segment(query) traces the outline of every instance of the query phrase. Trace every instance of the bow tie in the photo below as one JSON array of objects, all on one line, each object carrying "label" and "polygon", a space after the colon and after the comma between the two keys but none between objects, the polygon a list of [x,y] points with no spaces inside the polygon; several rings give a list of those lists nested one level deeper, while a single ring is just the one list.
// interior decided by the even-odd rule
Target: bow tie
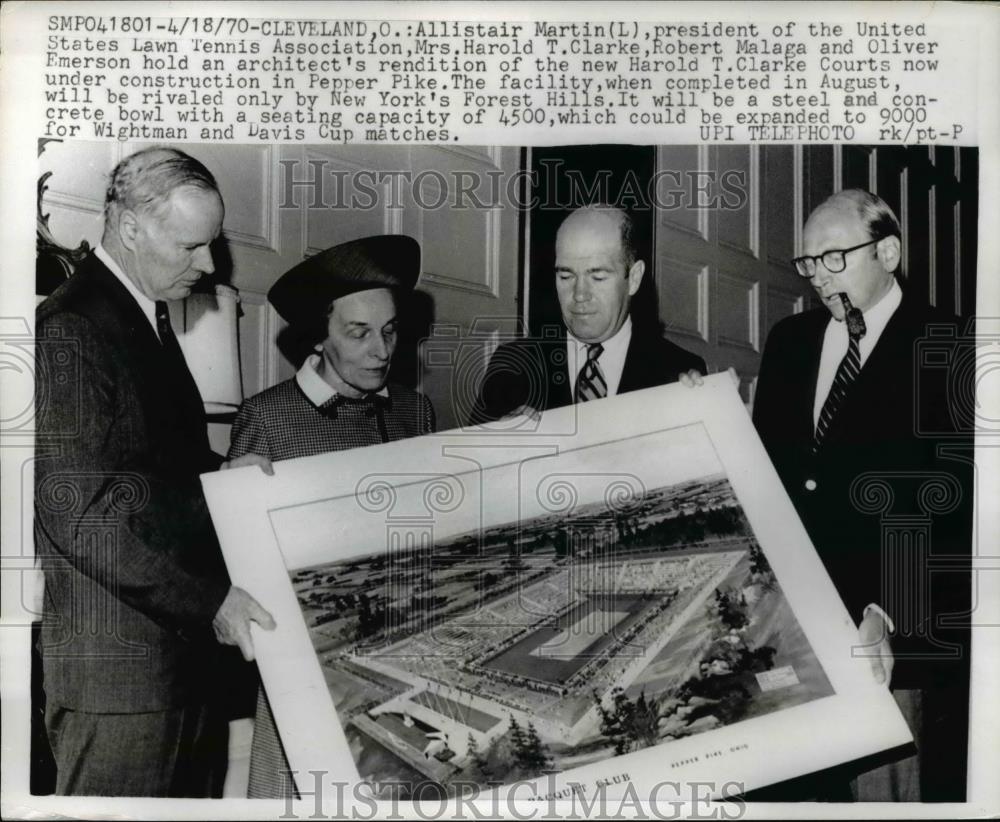
[{"label": "bow tie", "polygon": [[336,419],[338,410],[341,406],[361,409],[369,416],[373,416],[378,410],[385,411],[391,410],[391,400],[389,396],[374,393],[358,398],[353,398],[338,394],[328,400],[318,407],[319,413],[331,419]]}]

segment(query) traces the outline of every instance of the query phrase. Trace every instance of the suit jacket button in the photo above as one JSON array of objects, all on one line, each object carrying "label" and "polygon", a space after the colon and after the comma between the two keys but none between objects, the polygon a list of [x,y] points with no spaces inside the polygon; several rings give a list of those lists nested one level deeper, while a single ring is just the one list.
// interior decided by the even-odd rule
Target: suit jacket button
[{"label": "suit jacket button", "polygon": [[817,489],[817,484],[815,480],[810,478],[805,481],[804,485],[805,489],[809,491],[813,491]]}]

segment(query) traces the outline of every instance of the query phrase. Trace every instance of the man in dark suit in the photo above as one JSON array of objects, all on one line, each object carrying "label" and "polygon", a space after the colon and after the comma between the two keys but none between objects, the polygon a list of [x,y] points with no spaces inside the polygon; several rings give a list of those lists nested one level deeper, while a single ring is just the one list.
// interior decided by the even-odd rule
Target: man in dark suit
[{"label": "man in dark suit", "polygon": [[56,763],[58,794],[157,796],[207,796],[219,794],[226,763],[226,723],[208,708],[214,662],[222,652],[214,640],[239,647],[251,660],[250,620],[273,628],[270,616],[246,593],[230,585],[200,487],[198,474],[219,468],[222,460],[209,450],[203,404],[170,326],[165,300],[184,299],[201,276],[214,270],[209,247],[221,230],[224,208],[214,178],[202,164],[178,151],[151,148],[128,157],[111,173],[101,245],[37,310],[37,450],[35,468],[35,543],[45,578],[45,608],[41,638],[47,728]]},{"label": "man in dark suit", "polygon": [[577,209],[566,218],[557,232],[555,269],[556,289],[566,334],[554,339],[522,339],[501,346],[492,357],[469,421],[473,425],[521,414],[533,415],[544,410],[669,383],[688,371],[705,372],[703,359],[662,338],[658,330],[636,327],[630,317],[630,300],[638,290],[645,271],[645,261],[637,259],[632,220],[625,211],[603,205]]},{"label": "man in dark suit", "polygon": [[877,680],[890,686],[915,735],[919,756],[862,773],[853,783],[853,797],[863,800],[957,800],[964,797],[968,660],[967,633],[970,581],[963,565],[970,553],[972,489],[970,429],[954,419],[947,368],[930,368],[922,351],[933,349],[939,358],[956,339],[956,318],[935,311],[901,288],[894,275],[901,259],[900,225],[885,201],[856,188],[833,195],[811,214],[803,230],[803,256],[793,261],[799,274],[809,279],[825,307],[785,319],[774,327],[765,346],[754,404],[754,422],[777,471],[861,636],[856,655],[867,657]]}]

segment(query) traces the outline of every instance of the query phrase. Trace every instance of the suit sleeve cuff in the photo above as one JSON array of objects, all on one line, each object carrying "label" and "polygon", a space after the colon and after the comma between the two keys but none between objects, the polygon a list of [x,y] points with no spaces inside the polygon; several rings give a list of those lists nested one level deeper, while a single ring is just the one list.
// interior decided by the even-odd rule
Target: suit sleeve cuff
[{"label": "suit sleeve cuff", "polygon": [[863,618],[867,617],[869,613],[873,612],[879,615],[883,620],[888,628],[890,634],[895,633],[895,626],[893,621],[885,611],[878,605],[874,603],[869,603],[864,609],[863,614]]}]

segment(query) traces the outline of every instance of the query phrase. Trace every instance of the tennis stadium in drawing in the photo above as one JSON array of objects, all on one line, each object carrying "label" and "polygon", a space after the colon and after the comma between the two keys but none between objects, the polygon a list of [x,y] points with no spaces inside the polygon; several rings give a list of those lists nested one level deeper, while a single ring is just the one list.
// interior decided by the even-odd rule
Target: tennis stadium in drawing
[{"label": "tennis stadium in drawing", "polygon": [[593,763],[832,695],[831,686],[791,610],[725,475],[716,474],[641,493],[624,504],[603,499],[560,514],[547,514],[443,539],[390,539],[388,550],[295,571],[292,580],[310,635],[361,777],[376,784],[438,782],[449,790],[460,784],[506,784]]}]

